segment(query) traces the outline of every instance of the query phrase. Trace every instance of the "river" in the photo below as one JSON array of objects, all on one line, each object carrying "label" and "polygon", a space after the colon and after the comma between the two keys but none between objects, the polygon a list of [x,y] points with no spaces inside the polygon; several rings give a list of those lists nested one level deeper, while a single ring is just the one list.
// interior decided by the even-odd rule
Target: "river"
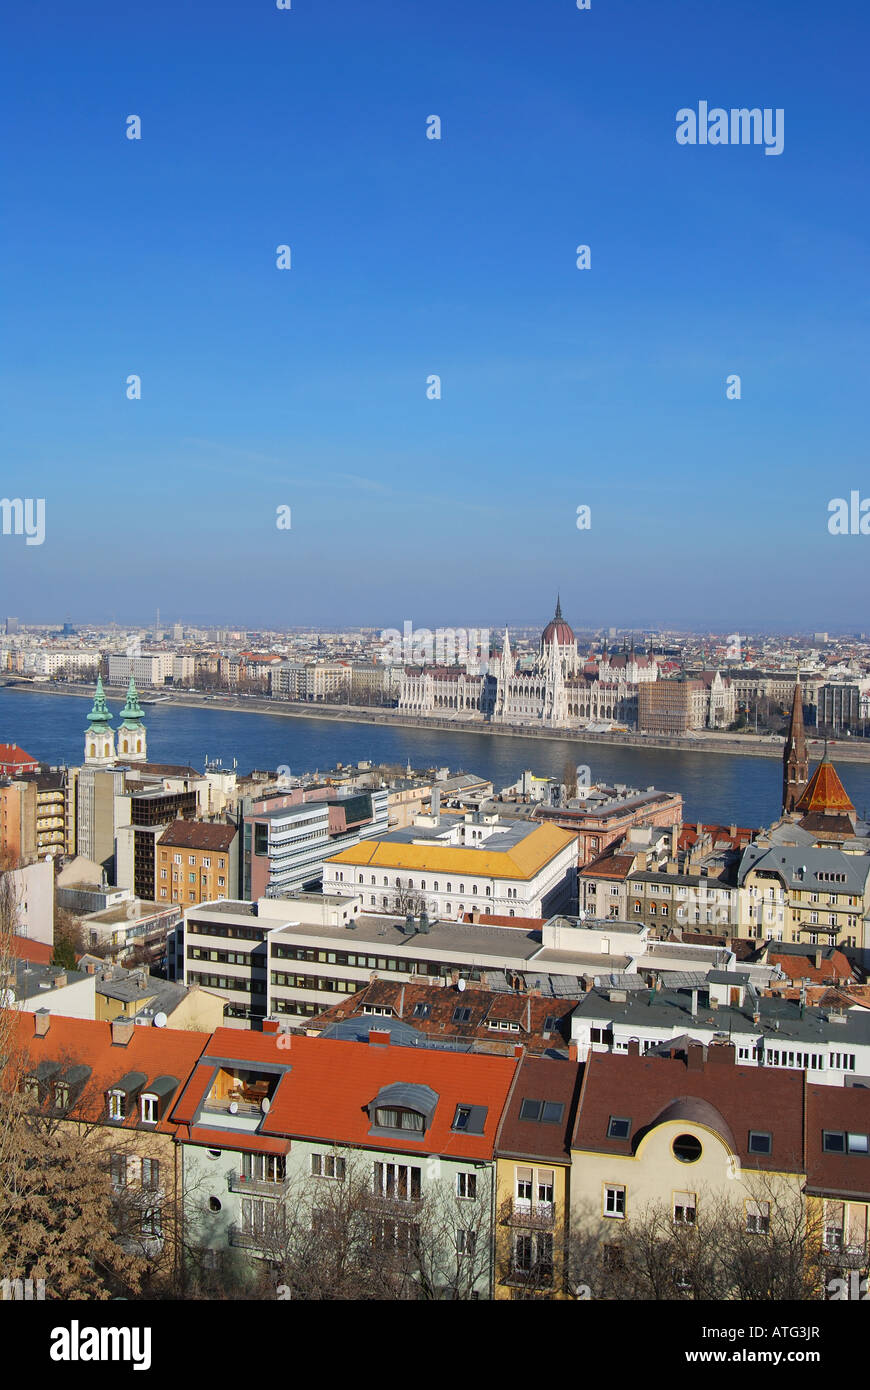
[{"label": "river", "polygon": [[[287,765],[294,774],[362,761],[410,764],[415,769],[448,766],[452,772],[469,771],[490,779],[497,790],[514,782],[526,767],[541,775],[562,775],[566,760],[590,766],[591,780],[681,792],[686,819],[756,827],[768,824],[778,816],[781,802],[781,765],[778,759],[676,750],[605,747],[540,738],[527,739],[464,731],[431,730],[206,709],[159,705],[145,707],[149,761],[203,766],[205,758],[221,758],[226,768],[236,757],[241,772]],[[0,686],[0,741],[15,743],[45,763],[80,765],[90,697],[46,695]],[[870,808],[870,765],[844,762],[838,771],[861,816]],[[109,700],[117,728],[118,701]]]}]

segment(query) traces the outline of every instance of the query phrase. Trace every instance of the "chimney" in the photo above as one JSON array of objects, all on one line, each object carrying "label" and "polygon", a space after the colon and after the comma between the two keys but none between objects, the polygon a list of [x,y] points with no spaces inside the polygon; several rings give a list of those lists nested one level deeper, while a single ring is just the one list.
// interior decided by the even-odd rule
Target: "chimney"
[{"label": "chimney", "polygon": [[48,1009],[43,1008],[36,1011],[34,1015],[35,1029],[35,1036],[39,1037],[43,1037],[49,1032],[51,1014]]},{"label": "chimney", "polygon": [[96,975],[98,968],[98,964],[94,961],[88,961],[86,964],[86,973],[90,975]]},{"label": "chimney", "polygon": [[732,838],[736,838],[737,832],[737,825],[732,823],[729,827],[729,834]]},{"label": "chimney", "polygon": [[727,1044],[718,1044],[709,1048],[708,1053],[708,1061],[712,1064],[729,1065],[734,1066],[736,1058],[736,1049],[734,1044],[729,1043]]},{"label": "chimney", "polygon": [[822,962],[822,953],[819,949],[814,952],[814,965],[817,970],[821,968]]},{"label": "chimney", "polygon": [[694,1072],[699,1072],[704,1070],[704,1055],[705,1049],[703,1044],[689,1041],[687,1050],[687,1070]]},{"label": "chimney", "polygon": [[53,983],[56,988],[62,988],[66,986],[68,982],[68,977],[66,971],[62,971],[54,977]]},{"label": "chimney", "polygon": [[130,1019],[119,1018],[112,1021],[111,1027],[112,1031],[112,1044],[126,1047],[134,1035],[135,1029],[135,1023]]},{"label": "chimney", "polygon": [[378,1028],[370,1028],[368,1036],[368,1041],[370,1045],[377,1046],[389,1046],[391,1041],[391,1034],[388,1029]]},{"label": "chimney", "polygon": [[267,1019],[262,1020],[262,1032],[265,1034],[277,1034],[279,1031],[279,1021],[275,1019]]},{"label": "chimney", "polygon": [[518,1043],[514,1045],[513,1051],[516,1058],[523,1058],[525,1051],[524,1044]]},{"label": "chimney", "polygon": [[640,1057],[640,1045],[638,1039],[630,1039],[628,1043],[627,1054],[630,1057]]},{"label": "chimney", "polygon": [[568,1050],[569,1060],[572,1062],[577,1063],[579,1058],[579,1052],[578,1045],[575,1041],[571,1041],[568,1046]]}]

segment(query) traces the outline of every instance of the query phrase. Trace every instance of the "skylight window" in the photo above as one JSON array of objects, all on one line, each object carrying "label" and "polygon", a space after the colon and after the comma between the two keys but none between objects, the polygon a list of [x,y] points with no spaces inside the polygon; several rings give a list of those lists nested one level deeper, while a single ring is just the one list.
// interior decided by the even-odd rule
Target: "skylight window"
[{"label": "skylight window", "polygon": [[471,1016],[471,1009],[468,1007],[456,1007],[453,1012],[452,1021],[455,1023],[465,1023],[469,1021]]},{"label": "skylight window", "polygon": [[520,1110],[520,1119],[545,1123],[561,1123],[564,1112],[564,1104],[558,1102],[537,1100],[525,1098],[522,1102]]},{"label": "skylight window", "polygon": [[772,1136],[769,1132],[749,1131],[749,1138],[748,1147],[750,1153],[765,1154],[769,1155],[772,1151]]},{"label": "skylight window", "polygon": [[631,1118],[615,1117],[611,1116],[609,1120],[607,1135],[608,1138],[619,1139],[626,1139],[630,1136],[631,1128]]}]

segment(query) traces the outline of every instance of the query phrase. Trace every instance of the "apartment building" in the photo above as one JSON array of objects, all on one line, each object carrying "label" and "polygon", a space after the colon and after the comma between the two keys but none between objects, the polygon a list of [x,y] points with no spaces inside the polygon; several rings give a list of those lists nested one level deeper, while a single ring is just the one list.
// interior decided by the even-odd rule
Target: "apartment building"
[{"label": "apartment building", "polygon": [[238,883],[238,832],[235,826],[221,823],[190,820],[175,820],[157,840],[153,895],[156,901],[167,900],[185,906],[229,898],[236,894]]},{"label": "apartment building", "polygon": [[571,1139],[582,1070],[576,1063],[524,1056],[496,1135],[496,1201],[494,1298],[516,1300],[565,1298],[569,1293],[568,1245],[570,1226]]},{"label": "apartment building", "polygon": [[203,1193],[189,1228],[190,1243],[208,1256],[206,1263],[243,1282],[256,1276],[258,1262],[279,1259],[288,1223],[295,1218],[315,1225],[327,1185],[342,1181],[359,1191],[374,1248],[388,1256],[425,1252],[425,1275],[436,1297],[492,1297],[495,1137],[520,1058],[469,1056],[390,1045],[389,1035],[372,1030],[366,1043],[220,1029],[203,1050],[194,1073],[170,1116],[179,1127],[185,1188]]},{"label": "apartment building", "polygon": [[681,1057],[643,1057],[636,1050],[624,1057],[594,1053],[586,1061],[571,1146],[572,1164],[570,1179],[572,1231],[616,1250],[624,1229],[654,1208],[677,1227],[698,1225],[718,1203],[732,1204],[747,1233],[757,1235],[760,1249],[771,1220],[771,1206],[779,1201],[800,1212],[805,1169],[803,1128],[804,1076],[735,1065],[733,1045],[705,1047],[691,1043]]},{"label": "apartment building", "polygon": [[576,841],[574,835],[555,826],[501,819],[493,814],[469,813],[461,817],[418,817],[414,825],[379,836],[331,857],[324,865],[324,892],[362,896],[367,911],[403,911],[407,900],[413,908],[423,901],[429,914],[459,919],[474,908],[509,916],[537,917],[570,910],[576,901]]},{"label": "apartment building", "polygon": [[[846,853],[836,848],[825,848],[812,845],[754,844],[743,850],[737,877],[747,924],[745,935],[809,944],[834,945],[845,950],[863,966],[870,962],[870,855]],[[782,921],[773,923],[762,917],[762,909],[783,905]]]},{"label": "apartment building", "polygon": [[710,698],[710,693],[704,681],[680,677],[676,679],[665,679],[638,685],[638,727],[641,732],[651,734],[679,736],[693,730],[703,729],[707,723]]},{"label": "apartment building", "polygon": [[659,988],[639,988],[640,981],[625,978],[593,988],[581,999],[572,1016],[572,1036],[582,1062],[595,1053],[666,1052],[686,1039],[712,1046],[729,1039],[736,1047],[736,1059],[741,1067],[770,1069],[780,1075],[785,1071],[807,1072],[812,1082],[827,1086],[867,1086],[870,1082],[870,1011],[857,1005],[808,1006],[800,1000],[761,993],[765,983],[754,967],[730,965],[725,969],[690,972]]},{"label": "apartment building", "polygon": [[252,810],[243,818],[242,865],[242,896],[255,899],[267,894],[284,894],[314,886],[324,880],[324,891],[332,892],[324,877],[324,861],[342,851],[351,852],[364,841],[382,836],[387,830],[389,815],[389,792],[385,789],[350,792],[323,787],[315,787],[274,794],[253,802]]},{"label": "apartment building", "polygon": [[581,868],[600,857],[608,848],[621,840],[634,828],[648,827],[669,829],[681,825],[683,809],[682,797],[678,794],[661,792],[652,787],[641,790],[618,784],[613,787],[594,787],[577,799],[579,804],[556,808],[540,805],[533,811],[534,819],[545,824],[554,824],[576,835],[578,864]]},{"label": "apartment building", "polygon": [[108,685],[113,686],[127,685],[132,677],[137,687],[161,687],[173,676],[174,656],[172,652],[162,651],[132,656],[110,654],[108,658]]}]

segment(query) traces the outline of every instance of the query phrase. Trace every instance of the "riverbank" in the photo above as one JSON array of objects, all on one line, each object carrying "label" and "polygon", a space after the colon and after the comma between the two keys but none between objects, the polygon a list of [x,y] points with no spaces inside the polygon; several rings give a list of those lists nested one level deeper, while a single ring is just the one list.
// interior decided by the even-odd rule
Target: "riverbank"
[{"label": "riverbank", "polygon": [[[691,737],[668,737],[629,733],[589,733],[582,730],[515,726],[472,721],[420,717],[378,707],[337,706],[230,695],[209,696],[197,693],[163,690],[152,698],[147,690],[139,693],[146,711],[156,702],[165,707],[189,708],[378,726],[529,739],[540,739],[607,748],[632,748],[708,753],[782,759],[782,741],[754,734],[734,735],[701,732]],[[93,686],[22,681],[4,683],[8,691],[30,691],[39,694],[93,698]],[[870,741],[839,741],[832,746],[835,761],[870,764]],[[108,697],[124,701],[126,687],[105,687]],[[808,739],[811,757],[820,757],[823,744],[821,740]]]}]

